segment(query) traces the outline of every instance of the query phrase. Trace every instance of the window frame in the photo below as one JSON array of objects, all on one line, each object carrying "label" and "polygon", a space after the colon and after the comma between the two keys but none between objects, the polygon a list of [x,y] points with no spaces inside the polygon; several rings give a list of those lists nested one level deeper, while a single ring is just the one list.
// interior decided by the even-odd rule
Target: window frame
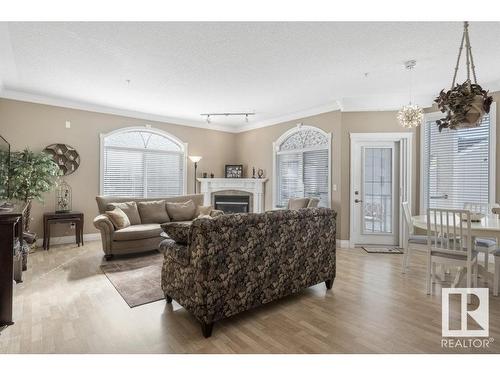
[{"label": "window frame", "polygon": [[[496,104],[494,101],[491,105],[489,114],[490,118],[490,129],[489,152],[489,159],[490,163],[489,174],[489,203],[492,204],[496,203],[496,141],[497,143],[496,134],[497,119],[496,116]],[[443,113],[438,112],[425,113],[422,125],[419,130],[420,152],[419,163],[420,161],[419,186],[419,211],[420,215],[425,215],[426,213],[424,188],[425,172],[424,168],[425,164],[424,156],[425,158],[425,132],[423,126],[426,126],[427,122],[431,121],[435,121],[443,117]]]},{"label": "window frame", "polygon": [[[332,198],[332,153],[331,149],[332,141],[332,133],[328,133],[317,127],[306,125],[300,123],[282,134],[277,140],[272,143],[273,166],[272,185],[272,205],[273,209],[280,209],[277,207],[278,193],[278,167],[277,165],[278,161],[277,154],[296,153],[303,153],[308,151],[321,150],[328,150],[328,198],[326,207],[331,208]],[[300,151],[292,150],[279,151],[281,144],[294,134],[309,130],[318,132],[324,136],[327,140],[327,144],[322,146],[317,146],[300,149]]]},{"label": "window frame", "polygon": [[[104,195],[104,153],[105,147],[104,142],[107,137],[121,133],[138,131],[139,132],[147,132],[167,138],[179,146],[181,150],[180,152],[172,151],[168,151],[150,150],[144,149],[143,152],[152,153],[162,153],[160,154],[176,153],[183,154],[182,161],[183,159],[183,188],[182,195],[187,195],[187,169],[188,147],[188,143],[182,141],[174,135],[159,129],[147,125],[145,126],[135,126],[119,128],[107,133],[100,133],[100,158],[99,162],[100,166],[99,179],[99,194]],[[141,149],[130,147],[121,147],[117,146],[112,148],[127,150],[127,149],[134,150],[141,150]],[[145,199],[149,199],[146,196]]]}]

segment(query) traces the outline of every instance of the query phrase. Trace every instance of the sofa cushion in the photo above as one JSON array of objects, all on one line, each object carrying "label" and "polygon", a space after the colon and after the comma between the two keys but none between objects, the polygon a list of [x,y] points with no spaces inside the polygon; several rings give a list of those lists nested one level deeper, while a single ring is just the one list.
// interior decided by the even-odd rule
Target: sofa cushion
[{"label": "sofa cushion", "polygon": [[116,229],[120,229],[125,228],[130,226],[130,222],[128,216],[119,207],[115,207],[113,210],[107,211],[106,210],[106,214],[112,223],[115,228]]},{"label": "sofa cushion", "polygon": [[210,215],[213,209],[214,208],[210,205],[208,206],[199,206],[197,207],[195,216],[198,217],[203,216]]},{"label": "sofa cushion", "polygon": [[309,202],[309,198],[290,198],[288,204],[288,209],[292,210],[296,210],[307,207]]},{"label": "sofa cushion", "polygon": [[487,248],[496,247],[496,241],[495,239],[483,238],[476,238],[475,243],[476,246],[479,247]]},{"label": "sofa cushion", "polygon": [[214,219],[214,217],[210,215],[205,215],[201,214],[194,220],[201,219],[210,219],[210,220]]},{"label": "sofa cushion", "polygon": [[161,227],[170,238],[176,242],[182,244],[187,244],[189,237],[189,233],[192,222],[188,221],[182,222],[171,222],[162,224]]},{"label": "sofa cushion", "polygon": [[[408,239],[408,242],[411,244],[416,244],[427,245],[427,235],[410,235]],[[438,245],[441,245],[442,240],[443,239],[438,237],[437,240]],[[434,244],[435,244],[435,237],[433,236],[431,236],[431,243]]]},{"label": "sofa cushion", "polygon": [[189,201],[177,203],[173,202],[166,202],[167,212],[172,222],[173,221],[185,221],[194,219],[196,212],[196,206],[192,200],[187,200]]},{"label": "sofa cushion", "polygon": [[314,208],[318,207],[320,200],[321,199],[315,198],[310,198],[308,204],[307,203],[307,208]]},{"label": "sofa cushion", "polygon": [[117,241],[122,241],[142,239],[152,238],[156,237],[160,237],[162,230],[161,226],[158,224],[140,224],[138,225],[132,225],[128,227],[118,230],[114,232],[113,239]]},{"label": "sofa cushion", "polygon": [[136,225],[141,224],[141,220],[137,206],[136,202],[132,201],[129,202],[113,203],[108,204],[108,210],[112,210],[113,208],[118,207],[126,214],[129,219],[131,225]]},{"label": "sofa cushion", "polygon": [[159,200],[157,201],[149,201],[137,202],[138,209],[141,219],[141,224],[147,224],[154,223],[161,224],[170,221],[166,208],[165,200]]}]

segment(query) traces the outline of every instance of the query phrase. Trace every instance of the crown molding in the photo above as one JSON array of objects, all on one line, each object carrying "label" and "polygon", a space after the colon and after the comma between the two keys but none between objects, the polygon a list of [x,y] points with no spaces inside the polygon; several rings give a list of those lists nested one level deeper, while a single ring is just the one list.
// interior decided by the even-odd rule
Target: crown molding
[{"label": "crown molding", "polygon": [[238,127],[238,132],[244,132],[257,129],[271,126],[286,122],[292,121],[321,114],[324,113],[336,111],[340,111],[341,107],[338,101],[335,102],[316,107],[311,108],[306,110],[295,112],[289,114],[258,122],[251,124],[246,125]]},{"label": "crown molding", "polygon": [[[208,124],[203,121],[189,120],[161,115],[106,106],[90,103],[9,89],[2,85],[2,77],[0,77],[0,98],[15,100],[66,108],[114,115],[144,120],[167,123],[173,125],[190,127],[232,133],[240,133],[276,125],[334,111],[347,112],[392,111],[398,111],[401,107],[401,96],[397,95],[380,97],[371,96],[343,98],[327,104],[257,122],[243,125],[232,125]],[[415,102],[425,108],[432,106],[433,95],[420,95],[415,98]],[[500,80],[484,86],[490,88],[490,93],[500,92]]]},{"label": "crown molding", "polygon": [[0,98],[15,100],[34,103],[53,106],[94,112],[152,121],[168,123],[173,125],[184,126],[234,133],[239,133],[261,128],[276,125],[285,122],[292,121],[328,112],[342,110],[338,101],[324,105],[262,121],[241,126],[239,125],[220,125],[198,121],[188,121],[184,119],[123,109],[67,99],[45,95],[32,93],[0,87]]},{"label": "crown molding", "polygon": [[151,121],[167,123],[173,125],[184,126],[234,133],[239,132],[238,128],[231,126],[219,125],[198,121],[190,121],[183,119],[154,114],[105,106],[101,105],[54,97],[43,95],[24,92],[5,88],[2,90],[0,87],[0,98],[22,101],[53,106],[73,109],[114,115]]}]

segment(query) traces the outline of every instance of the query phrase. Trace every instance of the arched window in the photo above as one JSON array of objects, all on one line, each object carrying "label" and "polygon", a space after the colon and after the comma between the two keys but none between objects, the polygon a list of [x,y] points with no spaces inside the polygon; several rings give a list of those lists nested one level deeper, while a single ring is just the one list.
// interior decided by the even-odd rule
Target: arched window
[{"label": "arched window", "polygon": [[124,128],[101,136],[101,172],[100,189],[102,195],[152,198],[174,196],[185,194],[186,184],[186,145],[173,136],[159,130],[147,128]]},{"label": "arched window", "polygon": [[330,164],[331,156],[331,134],[325,132],[318,128],[301,125],[284,133],[273,145],[274,159],[274,197],[274,207],[286,207],[290,198],[315,197],[320,199],[320,207],[330,207],[330,188],[331,182],[330,174],[331,168]]}]

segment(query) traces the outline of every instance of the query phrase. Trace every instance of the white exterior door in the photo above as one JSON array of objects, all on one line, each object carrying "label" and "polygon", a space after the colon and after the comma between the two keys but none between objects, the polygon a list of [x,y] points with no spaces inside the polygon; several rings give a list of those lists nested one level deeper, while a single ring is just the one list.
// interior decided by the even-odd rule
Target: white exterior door
[{"label": "white exterior door", "polygon": [[391,141],[372,141],[361,140],[351,143],[351,169],[352,179],[351,194],[352,236],[351,241],[356,245],[399,245],[399,227],[400,219],[399,214],[400,204],[399,177],[400,173],[399,160],[399,142]]}]

